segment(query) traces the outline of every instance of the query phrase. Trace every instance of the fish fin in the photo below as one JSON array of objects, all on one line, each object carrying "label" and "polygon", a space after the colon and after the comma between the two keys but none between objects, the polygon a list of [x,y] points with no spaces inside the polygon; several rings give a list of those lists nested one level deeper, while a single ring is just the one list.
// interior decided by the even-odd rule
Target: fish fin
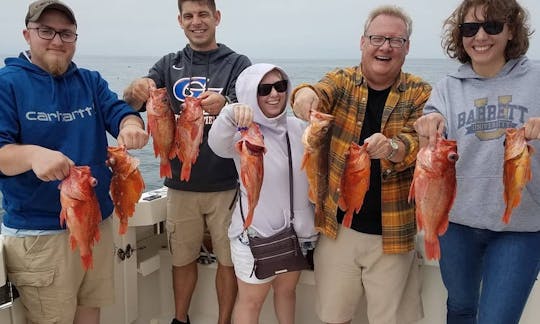
[{"label": "fish fin", "polygon": [[309,152],[305,151],[303,156],[301,166],[301,170],[303,170],[306,168],[306,164],[307,165],[311,155]]},{"label": "fish fin", "polygon": [[448,221],[448,217],[446,217],[446,219],[441,220],[441,221],[438,228],[437,234],[440,236],[446,233],[447,230],[449,225]]},{"label": "fish fin", "polygon": [[93,269],[93,259],[92,254],[87,254],[89,255],[81,255],[81,259],[83,267],[84,270]]},{"label": "fish fin", "polygon": [[188,161],[186,161],[186,162],[182,164],[182,167],[180,179],[181,181],[183,180],[187,182],[188,180],[189,182],[191,171],[191,163]]},{"label": "fish fin", "polygon": [[429,260],[439,260],[440,258],[440,248],[439,241],[436,235],[433,235],[433,237],[429,237],[426,235],[424,240],[425,246],[425,250],[426,258]]},{"label": "fish fin", "polygon": [[118,232],[119,235],[123,235],[127,232],[128,226],[128,224],[127,219],[123,220],[122,218],[120,221],[120,224]]},{"label": "fish fin", "polygon": [[172,169],[171,171],[170,161],[166,159],[161,159],[160,164],[160,178],[165,177],[172,178]]},{"label": "fish fin", "polygon": [[75,250],[75,249],[77,245],[77,243],[74,236],[72,235],[70,235],[69,238],[70,242],[70,246],[71,250]]},{"label": "fish fin", "polygon": [[343,211],[347,211],[348,207],[346,202],[344,198],[343,199],[343,195],[340,195],[339,199],[338,200],[338,207]]},{"label": "fish fin", "polygon": [[310,185],[308,193],[308,198],[310,202],[315,203],[316,203],[316,195],[314,191],[311,187]]},{"label": "fish fin", "polygon": [[415,187],[414,185],[415,181],[413,177],[410,188],[408,198],[408,202],[410,203],[416,200],[414,198],[415,194]]},{"label": "fish fin", "polygon": [[506,224],[508,224],[510,221],[511,216],[512,208],[511,206],[507,205],[505,209],[504,216],[503,214],[502,221]]},{"label": "fish fin", "polygon": [[424,228],[423,220],[423,216],[421,212],[418,208],[418,206],[417,205],[416,214],[416,218],[418,229],[421,230]]},{"label": "fish fin", "polygon": [[342,226],[346,227],[347,228],[351,228],[352,225],[353,213],[352,209],[349,209],[346,213],[342,221]]}]

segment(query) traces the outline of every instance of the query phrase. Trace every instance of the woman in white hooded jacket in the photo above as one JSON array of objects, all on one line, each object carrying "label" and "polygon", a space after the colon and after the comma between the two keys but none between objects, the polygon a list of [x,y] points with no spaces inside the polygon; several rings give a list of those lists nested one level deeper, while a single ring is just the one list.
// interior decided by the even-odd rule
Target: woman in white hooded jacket
[{"label": "woman in white hooded jacket", "polygon": [[[291,148],[294,190],[294,226],[302,247],[313,247],[317,237],[314,225],[314,213],[312,204],[308,201],[308,185],[305,172],[300,169],[304,149],[300,139],[307,124],[301,120],[287,114],[286,107],[291,88],[287,74],[279,67],[269,64],[256,64],[242,71],[236,82],[236,92],[239,103],[226,106],[215,121],[210,131],[208,142],[212,150],[218,155],[225,158],[233,158],[238,172],[240,175],[240,158],[234,147],[240,138],[239,127],[249,126],[252,121],[258,124],[263,135],[267,151],[264,155],[264,175],[259,200],[254,212],[253,222],[248,229],[248,234],[266,237],[275,234],[289,225],[290,217],[289,170],[286,134],[288,133]],[[274,288],[274,307],[279,324],[294,323],[295,311],[295,289],[301,272],[288,272],[261,280],[253,275],[254,260],[246,236],[242,214],[239,208],[243,208],[243,215],[247,215],[247,191],[240,182],[240,198],[236,205],[228,232],[231,243],[231,254],[238,283],[238,298],[235,305],[234,322],[238,324],[258,322],[259,314],[270,288]]]}]

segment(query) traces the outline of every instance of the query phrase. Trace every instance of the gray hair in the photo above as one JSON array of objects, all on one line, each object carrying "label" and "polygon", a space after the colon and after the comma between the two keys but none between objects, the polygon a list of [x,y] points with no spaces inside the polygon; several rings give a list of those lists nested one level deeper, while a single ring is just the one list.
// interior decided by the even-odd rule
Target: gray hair
[{"label": "gray hair", "polygon": [[408,14],[401,8],[397,6],[393,5],[384,5],[379,7],[378,7],[371,11],[364,25],[364,33],[367,31],[370,25],[375,18],[381,15],[386,15],[399,18],[405,23],[407,31],[407,38],[411,37],[412,31],[412,20]]}]

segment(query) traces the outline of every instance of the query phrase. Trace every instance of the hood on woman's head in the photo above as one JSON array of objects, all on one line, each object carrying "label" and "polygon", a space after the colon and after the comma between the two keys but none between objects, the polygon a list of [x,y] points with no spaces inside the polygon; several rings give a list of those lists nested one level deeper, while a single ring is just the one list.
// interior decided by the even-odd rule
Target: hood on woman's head
[{"label": "hood on woman's head", "polygon": [[254,108],[256,107],[260,109],[257,99],[257,89],[260,82],[267,73],[275,69],[275,70],[279,71],[283,78],[284,79],[288,80],[287,97],[287,102],[288,102],[291,89],[291,84],[290,79],[283,69],[275,65],[266,63],[257,63],[245,69],[238,77],[236,83],[236,93],[238,102],[246,104]]}]

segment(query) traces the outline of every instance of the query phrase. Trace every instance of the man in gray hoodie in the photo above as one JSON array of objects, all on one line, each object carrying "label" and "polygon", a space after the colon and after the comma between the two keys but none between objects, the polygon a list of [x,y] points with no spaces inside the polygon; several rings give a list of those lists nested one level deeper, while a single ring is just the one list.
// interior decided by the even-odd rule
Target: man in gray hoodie
[{"label": "man in gray hoodie", "polygon": [[189,323],[188,312],[191,298],[197,282],[197,261],[206,226],[211,234],[213,249],[219,262],[216,278],[216,283],[219,307],[219,324],[230,323],[232,311],[237,292],[236,281],[232,265],[227,230],[231,220],[231,207],[235,197],[238,176],[233,161],[219,157],[212,152],[207,144],[208,132],[213,122],[225,104],[236,101],[235,85],[238,75],[252,63],[247,57],[236,53],[224,45],[216,42],[215,32],[221,18],[221,13],[216,8],[214,0],[178,0],[179,15],[177,19],[189,42],[183,50],[165,55],[150,70],[146,77],[134,80],[124,92],[124,99],[135,108],[144,110],[150,89],[166,87],[175,114],[181,112],[185,98],[189,96],[202,98],[202,106],[205,116],[205,125],[203,138],[198,158],[192,168],[190,181],[180,181],[181,162],[177,158],[171,159],[172,178],[165,178],[165,184],[168,188],[167,217],[166,229],[168,233],[173,266],[173,282],[176,316],[172,323]]}]

